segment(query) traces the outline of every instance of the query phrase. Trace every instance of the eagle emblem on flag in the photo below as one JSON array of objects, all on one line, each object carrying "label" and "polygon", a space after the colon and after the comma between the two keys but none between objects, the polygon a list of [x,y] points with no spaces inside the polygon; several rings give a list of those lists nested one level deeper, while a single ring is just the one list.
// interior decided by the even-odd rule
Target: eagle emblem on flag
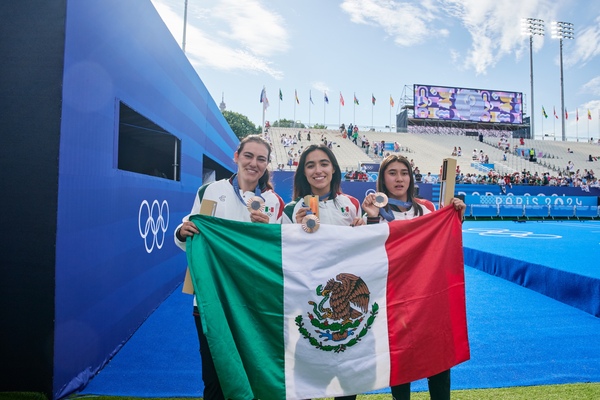
[{"label": "eagle emblem on flag", "polygon": [[340,273],[336,277],[328,280],[325,286],[319,285],[315,290],[316,295],[321,298],[319,302],[311,300],[307,302],[312,308],[307,314],[310,326],[306,326],[302,315],[297,316],[295,321],[300,333],[315,347],[324,351],[342,352],[356,344],[367,334],[377,315],[379,306],[374,302],[369,312],[370,292],[367,285],[361,277],[348,273]]}]

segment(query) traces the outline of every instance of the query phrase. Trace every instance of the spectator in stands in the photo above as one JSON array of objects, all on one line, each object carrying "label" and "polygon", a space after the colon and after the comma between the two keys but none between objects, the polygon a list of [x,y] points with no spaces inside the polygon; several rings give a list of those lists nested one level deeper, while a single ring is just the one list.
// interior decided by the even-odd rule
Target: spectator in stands
[{"label": "spectator in stands", "polygon": [[457,156],[458,151],[456,146],[454,146],[454,147],[451,154],[453,156]]},{"label": "spectator in stands", "polygon": [[568,153],[573,153],[573,149],[572,151],[569,147],[567,150]]},{"label": "spectator in stands", "polygon": [[414,169],[415,181],[419,183],[423,182],[422,181],[422,175],[418,167],[415,167]]},{"label": "spectator in stands", "polygon": [[423,182],[426,183],[431,183],[429,184],[435,183],[435,177],[431,175],[431,172],[428,172],[426,176],[423,178]]},{"label": "spectator in stands", "polygon": [[478,156],[477,149],[474,149],[472,155],[472,160],[476,161],[477,159],[478,161]]},{"label": "spectator in stands", "polygon": [[398,142],[394,142],[394,152],[400,152],[400,144]]},{"label": "spectator in stands", "polygon": [[458,147],[457,154],[458,157],[462,156],[462,151],[461,147]]},{"label": "spectator in stands", "polygon": [[381,140],[380,151],[380,156],[383,157],[383,155],[385,147],[385,140]]},{"label": "spectator in stands", "polygon": [[370,143],[368,139],[366,139],[365,144],[365,153],[368,154],[369,154]]},{"label": "spectator in stands", "polygon": [[311,134],[310,129],[307,134],[307,141],[309,141],[310,143],[311,139]]}]

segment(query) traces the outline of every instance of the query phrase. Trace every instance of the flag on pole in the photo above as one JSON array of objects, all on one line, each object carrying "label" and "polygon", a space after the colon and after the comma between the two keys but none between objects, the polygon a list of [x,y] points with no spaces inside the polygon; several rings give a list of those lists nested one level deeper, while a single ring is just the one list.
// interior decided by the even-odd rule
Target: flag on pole
[{"label": "flag on pole", "polygon": [[376,99],[372,93],[372,104],[375,105],[376,101]]},{"label": "flag on pole", "polygon": [[588,120],[591,120],[592,118],[591,112],[588,108],[587,112],[588,116]]},{"label": "flag on pole", "polygon": [[263,104],[263,109],[266,110],[269,106],[269,102],[266,93],[266,89],[264,86],[261,92],[260,102]]},{"label": "flag on pole", "polygon": [[543,106],[542,107],[542,114],[544,118],[548,118],[548,116]]},{"label": "flag on pole", "polygon": [[555,106],[553,106],[553,112],[556,119],[558,119],[558,116],[555,110]]},{"label": "flag on pole", "polygon": [[359,102],[354,92],[354,104],[359,105]]},{"label": "flag on pole", "polygon": [[393,107],[394,107],[394,103],[395,104],[392,96],[390,94],[390,106]]},{"label": "flag on pole", "polygon": [[579,121],[578,108],[576,110],[576,121]]},{"label": "flag on pole", "polygon": [[295,90],[295,98],[298,105],[299,103],[299,98],[298,100],[297,90]]},{"label": "flag on pole", "polygon": [[328,97],[325,91],[324,94],[324,99],[325,103],[329,104],[327,103],[329,103]]},{"label": "flag on pole", "polygon": [[340,93],[340,102],[343,107],[345,104],[344,99],[341,92]]},{"label": "flag on pole", "polygon": [[311,104],[315,104],[314,103],[312,99],[312,94],[310,89],[309,91],[309,100]]},{"label": "flag on pole", "polygon": [[568,112],[566,108],[565,107],[564,113],[565,111],[565,119],[568,119]]},{"label": "flag on pole", "polygon": [[283,97],[281,89],[279,89],[279,97],[282,102],[283,98]]},{"label": "flag on pole", "polygon": [[[190,217],[201,232],[187,241],[187,255],[198,304],[217,373],[226,398],[277,400],[288,398],[322,398],[366,392],[424,378],[457,365],[470,357],[466,322],[462,230],[459,213],[450,206],[416,219],[356,228],[322,224],[317,232],[307,234],[300,224],[254,224],[198,215]],[[339,245],[345,249],[333,258],[326,256]]]}]

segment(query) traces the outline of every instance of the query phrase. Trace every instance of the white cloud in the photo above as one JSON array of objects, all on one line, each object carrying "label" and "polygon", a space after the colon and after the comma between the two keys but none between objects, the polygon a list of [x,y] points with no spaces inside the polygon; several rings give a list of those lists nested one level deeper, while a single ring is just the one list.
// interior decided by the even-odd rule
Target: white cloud
[{"label": "white cloud", "polygon": [[359,24],[363,24],[381,27],[393,39],[395,43],[401,46],[409,46],[421,43],[430,37],[448,36],[448,31],[444,29],[435,30],[430,23],[437,18],[437,11],[432,0],[424,1],[420,3],[386,1],[388,0],[345,0],[340,6],[342,10],[349,14],[352,22]]},{"label": "white cloud", "polygon": [[[517,58],[521,57],[527,44],[525,37],[521,33],[521,17],[529,17],[550,20],[554,12],[554,8],[549,0],[506,0],[501,2],[496,0],[439,0],[443,8],[447,10],[449,14],[460,20],[469,33],[472,39],[472,43],[466,58],[466,67],[474,69],[477,74],[485,74],[488,69],[496,65],[499,59],[510,54],[514,53]],[[543,39],[538,37],[534,41],[534,48],[539,49],[543,43]]]},{"label": "white cloud", "polygon": [[[186,54],[195,67],[206,67],[222,70],[241,70],[267,74],[277,79],[282,79],[283,73],[272,65],[267,55],[279,52],[284,52],[289,48],[288,35],[283,26],[282,18],[276,14],[264,9],[259,2],[252,0],[237,2],[231,0],[217,1],[212,7],[201,8],[192,2],[188,3],[188,21],[186,29]],[[183,29],[183,8],[180,3],[169,0],[153,0],[153,4],[175,38],[180,42]]]},{"label": "white cloud", "polygon": [[[475,70],[477,74],[484,74],[503,57],[512,54],[519,58],[524,54],[528,44],[521,32],[521,17],[531,17],[550,20],[557,6],[550,0],[424,0],[417,2],[386,0],[344,0],[340,8],[350,15],[351,22],[379,27],[400,46],[410,46],[419,44],[433,38],[459,36],[460,32],[451,31],[443,25],[451,23],[456,18],[467,31],[471,38],[470,48],[464,52],[464,68]],[[539,51],[545,39],[538,37],[534,41],[534,49]],[[458,52],[453,50],[450,57],[455,57]]]},{"label": "white cloud", "polygon": [[585,83],[582,87],[582,92],[592,94],[596,96],[600,96],[600,76],[598,76]]},{"label": "white cloud", "polygon": [[583,66],[592,59],[600,55],[600,17],[598,17],[593,25],[583,28],[580,33],[575,30],[575,49],[571,52],[569,54],[565,61],[565,65],[572,66]]}]

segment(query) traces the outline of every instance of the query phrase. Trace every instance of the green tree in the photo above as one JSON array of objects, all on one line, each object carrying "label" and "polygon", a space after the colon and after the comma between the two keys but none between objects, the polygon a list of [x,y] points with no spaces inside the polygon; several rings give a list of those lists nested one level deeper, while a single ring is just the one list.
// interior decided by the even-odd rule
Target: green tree
[{"label": "green tree", "polygon": [[273,123],[271,123],[271,126],[277,127],[292,128],[292,127],[299,128],[306,128],[306,127],[303,123],[299,122],[294,123],[294,121],[293,120],[281,119],[282,120],[278,120]]},{"label": "green tree", "polygon": [[236,112],[226,110],[222,112],[225,119],[228,123],[236,136],[240,139],[252,134],[259,134],[262,132],[261,127],[253,124],[246,116]]},{"label": "green tree", "polygon": [[326,126],[322,124],[316,124],[311,128],[316,129],[327,129],[327,126]]}]

